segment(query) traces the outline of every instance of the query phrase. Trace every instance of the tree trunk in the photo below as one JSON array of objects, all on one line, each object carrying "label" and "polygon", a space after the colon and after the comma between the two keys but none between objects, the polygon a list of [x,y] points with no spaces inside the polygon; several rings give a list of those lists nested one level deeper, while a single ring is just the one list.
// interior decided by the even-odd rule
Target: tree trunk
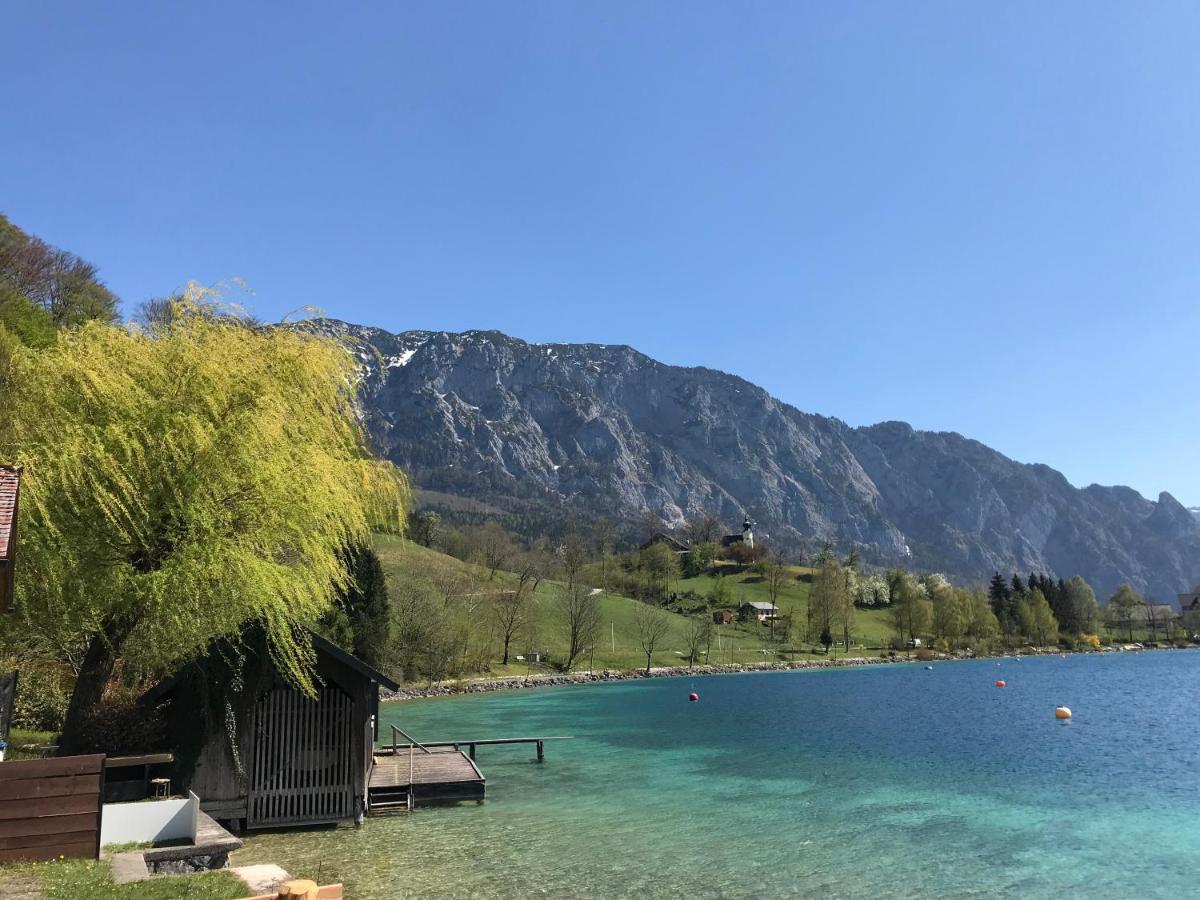
[{"label": "tree trunk", "polygon": [[504,639],[502,665],[507,665],[509,661],[509,651],[511,636],[506,635]]},{"label": "tree trunk", "polygon": [[86,652],[69,702],[57,751],[60,756],[74,755],[91,748],[84,747],[82,741],[82,727],[85,716],[100,704],[104,690],[112,676],[121,647],[129,635],[131,628],[108,620],[103,624],[100,632],[93,636]]}]

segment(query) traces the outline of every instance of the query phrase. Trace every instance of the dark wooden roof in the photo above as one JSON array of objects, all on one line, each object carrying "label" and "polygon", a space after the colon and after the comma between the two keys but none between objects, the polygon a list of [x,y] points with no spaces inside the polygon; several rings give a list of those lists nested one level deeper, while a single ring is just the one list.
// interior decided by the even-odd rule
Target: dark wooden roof
[{"label": "dark wooden roof", "polygon": [[648,540],[640,545],[639,549],[644,550],[657,543],[662,543],[678,553],[687,552],[689,548],[688,544],[679,540],[671,535],[664,532],[657,532]]},{"label": "dark wooden roof", "polygon": [[319,652],[323,651],[352,669],[357,671],[375,683],[394,691],[399,689],[400,685],[385,675],[379,672],[357,657],[347,652],[322,636],[310,631],[314,647]]},{"label": "dark wooden roof", "polygon": [[[399,689],[399,684],[358,658],[316,633],[309,630],[309,634],[316,652],[330,657],[373,682],[394,691]],[[158,701],[172,693],[181,678],[179,673],[165,679],[150,689],[142,696],[142,700],[153,703]]]}]

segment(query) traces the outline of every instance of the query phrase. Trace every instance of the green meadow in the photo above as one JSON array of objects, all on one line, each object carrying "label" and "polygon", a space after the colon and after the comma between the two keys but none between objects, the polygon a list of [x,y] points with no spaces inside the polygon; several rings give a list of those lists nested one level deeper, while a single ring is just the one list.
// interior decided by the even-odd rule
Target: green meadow
[{"label": "green meadow", "polygon": [[[731,623],[715,627],[708,659],[714,664],[740,664],[826,658],[819,645],[802,640],[812,569],[792,566],[776,601],[782,615],[791,615],[798,626],[791,641],[772,640],[770,628],[755,621]],[[724,579],[730,598],[724,608],[734,611],[742,602],[770,602],[768,586],[752,571],[719,564],[713,574],[672,581],[670,589],[677,597],[672,609],[663,609],[670,623],[666,637],[658,644],[653,655],[653,666],[687,666],[689,616],[711,618],[713,609],[706,603],[719,576]],[[393,594],[417,573],[441,582],[459,580],[462,591],[484,595],[517,584],[517,574],[499,570],[491,581],[484,568],[395,537],[380,535],[375,544]],[[508,666],[501,665],[501,649],[497,638],[488,668],[477,675],[507,676],[560,671],[567,647],[560,601],[564,584],[548,578],[539,585],[532,598],[529,611],[542,663],[518,662],[511,657],[522,653],[528,640],[514,642]],[[602,621],[593,649],[575,662],[574,671],[643,669],[647,659],[640,645],[635,613],[642,602],[619,594],[605,592],[598,595]],[[885,610],[857,610],[849,655],[876,654],[887,647],[892,633]],[[486,630],[490,623],[486,597],[472,611],[474,630]],[[601,581],[594,566],[588,568],[589,584]],[[831,656],[845,655],[835,645]]]}]

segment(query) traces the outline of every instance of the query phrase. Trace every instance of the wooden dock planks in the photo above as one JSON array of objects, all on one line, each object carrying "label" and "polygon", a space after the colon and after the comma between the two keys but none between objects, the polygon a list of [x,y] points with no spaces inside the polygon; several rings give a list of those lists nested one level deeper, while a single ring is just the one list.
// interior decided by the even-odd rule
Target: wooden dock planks
[{"label": "wooden dock planks", "polygon": [[370,790],[406,788],[411,791],[414,802],[465,799],[483,799],[486,781],[473,762],[462,752],[449,748],[438,748],[426,753],[418,751],[412,754],[412,775],[410,783],[409,753],[374,757],[370,780]]}]

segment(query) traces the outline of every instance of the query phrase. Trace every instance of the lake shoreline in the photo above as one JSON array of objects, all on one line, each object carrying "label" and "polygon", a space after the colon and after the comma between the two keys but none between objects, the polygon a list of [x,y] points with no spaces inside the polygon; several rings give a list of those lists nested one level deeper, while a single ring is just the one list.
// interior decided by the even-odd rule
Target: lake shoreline
[{"label": "lake shoreline", "polygon": [[[649,678],[670,678],[835,668],[920,663],[919,659],[900,656],[892,657],[850,657],[826,660],[804,660],[784,663],[773,662],[715,665],[652,667],[648,676],[643,669],[630,671],[608,670],[596,672],[542,673],[525,676],[511,676],[439,683],[429,687],[402,687],[396,691],[381,690],[381,702],[395,702],[461,695],[576,685],[643,680]],[[951,656],[925,661],[926,664],[984,658],[975,656]]]},{"label": "lake shoreline", "polygon": [[381,689],[380,702],[397,702],[474,694],[661,678],[671,678],[837,668],[849,668],[879,665],[948,663],[961,661],[1063,655],[1086,655],[1180,649],[1173,646],[1132,650],[1107,648],[1099,651],[1041,650],[1013,654],[961,655],[947,655],[925,660],[907,656],[885,657],[847,657],[835,659],[712,665],[651,667],[649,676],[643,670],[605,670],[596,672],[548,673],[475,679],[464,681],[441,682],[428,687],[403,686],[396,691]]}]

